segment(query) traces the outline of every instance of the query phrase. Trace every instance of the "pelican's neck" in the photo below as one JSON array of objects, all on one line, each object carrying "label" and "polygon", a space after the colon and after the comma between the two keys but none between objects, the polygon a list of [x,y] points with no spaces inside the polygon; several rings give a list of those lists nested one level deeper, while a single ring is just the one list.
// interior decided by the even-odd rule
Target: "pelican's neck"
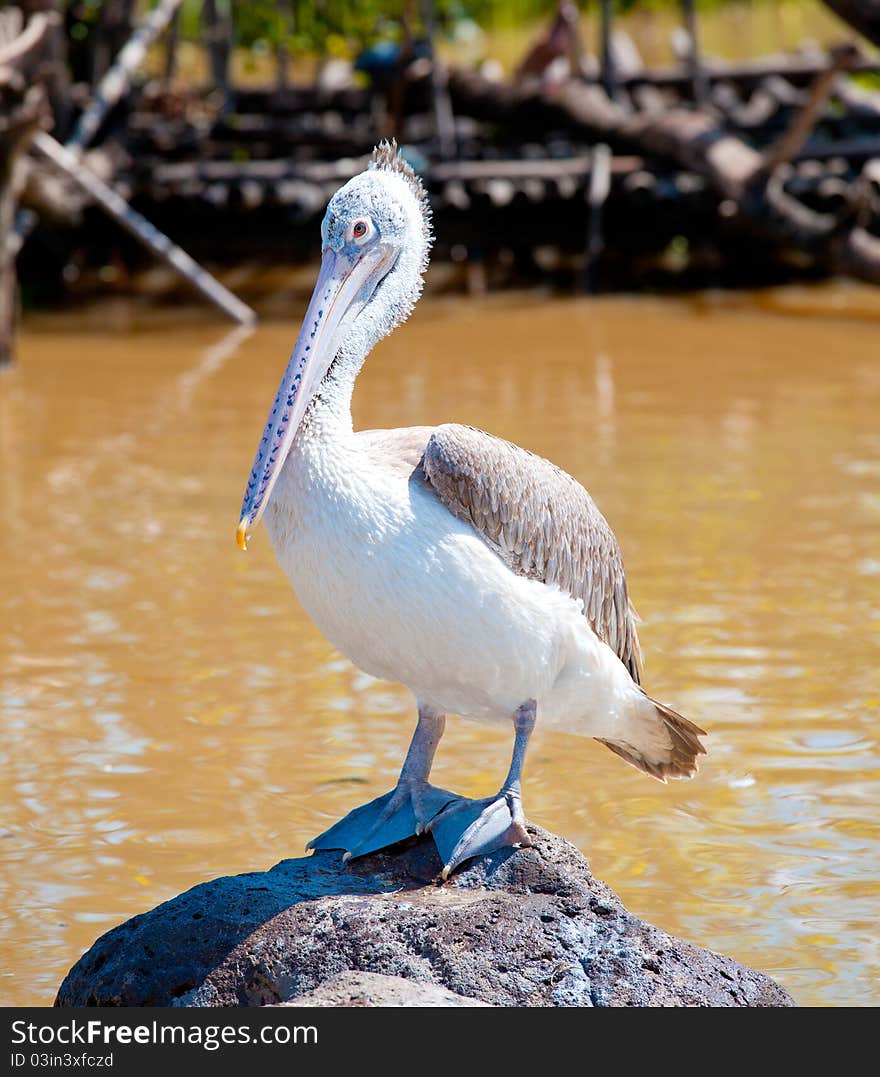
[{"label": "pelican's neck", "polygon": [[368,353],[355,354],[341,348],[319,387],[297,437],[297,443],[310,444],[343,443],[353,438],[353,427],[351,404],[356,380]]},{"label": "pelican's neck", "polygon": [[325,444],[329,442],[344,443],[353,439],[351,403],[357,376],[374,345],[408,317],[422,291],[425,256],[425,243],[424,239],[402,247],[393,268],[380,283],[368,301],[351,323],[345,327],[333,361],[320,385],[295,443]]}]

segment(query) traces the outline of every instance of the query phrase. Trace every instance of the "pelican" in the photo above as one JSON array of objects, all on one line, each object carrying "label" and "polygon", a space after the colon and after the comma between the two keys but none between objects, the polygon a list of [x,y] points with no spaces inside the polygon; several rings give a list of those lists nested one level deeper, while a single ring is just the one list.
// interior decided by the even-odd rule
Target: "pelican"
[{"label": "pelican", "polygon": [[[262,516],[278,560],[305,610],[330,641],[366,673],[406,685],[417,700],[417,725],[394,790],[354,810],[308,845],[312,849],[342,849],[346,861],[429,830],[442,857],[444,878],[468,859],[507,846],[529,846],[520,790],[528,741],[536,724],[596,738],[636,768],[660,780],[693,776],[704,731],[641,689],[636,621],[615,536],[584,487],[553,464],[517,446],[469,426],[454,425],[354,432],[350,406],[356,379],[372,346],[408,317],[421,293],[432,237],[426,189],[391,140],[375,147],[368,169],[342,186],[331,199],[321,226],[322,260],[317,283],[262,435],[244,495],[236,539],[242,550]],[[513,725],[514,742],[510,769],[497,795],[473,801],[429,783],[430,770],[448,715]]]}]

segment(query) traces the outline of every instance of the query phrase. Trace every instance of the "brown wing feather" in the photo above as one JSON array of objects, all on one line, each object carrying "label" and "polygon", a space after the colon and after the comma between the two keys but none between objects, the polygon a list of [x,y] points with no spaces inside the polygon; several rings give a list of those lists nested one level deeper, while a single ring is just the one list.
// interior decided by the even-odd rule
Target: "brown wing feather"
[{"label": "brown wing feather", "polygon": [[615,536],[588,493],[576,480],[550,462],[508,442],[471,427],[449,424],[435,428],[427,441],[420,467],[430,485],[451,513],[471,524],[488,544],[517,574],[557,585],[583,604],[584,613],[594,632],[615,651],[637,684],[639,653],[635,613],[628,599],[623,563]]}]

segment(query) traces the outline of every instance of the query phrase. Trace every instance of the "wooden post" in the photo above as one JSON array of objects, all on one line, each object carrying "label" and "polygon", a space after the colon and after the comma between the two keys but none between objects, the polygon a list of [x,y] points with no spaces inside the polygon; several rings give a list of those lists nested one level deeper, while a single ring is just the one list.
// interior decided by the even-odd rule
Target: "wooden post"
[{"label": "wooden post", "polygon": [[832,92],[839,75],[854,65],[861,57],[861,52],[854,43],[845,43],[833,47],[829,52],[829,67],[816,76],[811,86],[806,103],[794,116],[788,127],[773,144],[766,149],[762,156],[761,174],[769,174],[780,165],[789,161],[798,153],[812,132]]},{"label": "wooden post", "polygon": [[49,52],[52,34],[60,24],[56,13],[43,11],[33,15],[24,28],[21,10],[15,8],[0,10],[0,91],[4,105],[0,120],[0,366],[10,363],[14,355],[14,339],[18,306],[18,297],[14,252],[10,240],[23,178],[23,159],[34,131],[51,122],[46,91],[37,79],[38,67]]},{"label": "wooden post", "polygon": [[293,6],[293,0],[278,0],[277,6],[283,25],[283,39],[278,42],[276,49],[277,79],[277,91],[282,92],[288,88],[289,82],[289,55],[286,37],[292,32],[295,32],[295,14]]},{"label": "wooden post", "polygon": [[[65,145],[73,154],[81,154],[93,140],[110,109],[118,102],[129,86],[132,76],[143,61],[146,53],[179,9],[182,0],[160,0],[156,7],[136,30],[95,90],[92,101],[83,112]],[[14,233],[11,239],[13,257],[17,255],[36,225],[37,216],[21,211],[16,219]]]},{"label": "wooden post", "polygon": [[231,318],[243,325],[253,325],[256,320],[255,312],[235,296],[198,264],[184,251],[135,210],[115,191],[85,167],[79,156],[65,148],[45,132],[38,132],[33,139],[33,146],[69,175],[72,180],[129,232]]},{"label": "wooden post", "polygon": [[69,130],[70,120],[73,109],[70,74],[67,65],[67,39],[64,30],[64,0],[19,0],[19,5],[26,19],[39,12],[55,12],[57,19],[57,23],[51,33],[46,45],[44,57],[40,67],[40,75],[48,96],[54,123],[54,130],[64,132]]},{"label": "wooden post", "polygon": [[65,144],[68,149],[76,152],[88,146],[93,140],[110,109],[119,101],[128,88],[133,74],[140,66],[147,52],[178,11],[182,0],[159,0],[157,5],[137,28],[120,51],[115,61],[99,83],[90,103],[80,117],[72,134]]},{"label": "wooden post", "polygon": [[447,160],[455,155],[455,134],[454,119],[445,68],[437,56],[435,45],[436,23],[433,0],[422,0],[422,14],[424,29],[428,44],[431,63],[432,100],[439,153],[442,159]]},{"label": "wooden post", "polygon": [[580,23],[580,14],[576,4],[565,0],[560,6],[560,12],[565,11],[567,18],[567,48],[572,78],[583,79],[587,71],[587,56],[582,37]]},{"label": "wooden post", "polygon": [[616,100],[618,96],[618,85],[614,61],[612,40],[613,18],[613,0],[600,0],[601,69],[601,85],[610,99]]},{"label": "wooden post", "polygon": [[604,206],[610,192],[611,164],[611,150],[607,144],[599,143],[592,149],[590,181],[587,195],[588,205],[588,224],[585,248],[585,259],[583,279],[583,289],[588,293],[595,293],[598,289],[598,280],[597,273],[598,261],[604,248],[603,225],[603,214]]},{"label": "wooden post", "polygon": [[177,68],[177,53],[179,42],[180,11],[179,6],[174,12],[169,25],[166,42],[162,81],[164,89],[168,90],[174,79]]},{"label": "wooden post", "polygon": [[688,50],[687,63],[691,85],[692,98],[697,106],[702,106],[708,97],[708,86],[706,77],[700,57],[697,30],[697,21],[695,0],[682,0],[682,5],[688,38]]},{"label": "wooden post", "polygon": [[233,104],[230,86],[229,71],[233,31],[231,9],[229,0],[204,0],[203,9],[203,17],[205,24],[205,37],[208,47],[212,82],[221,95],[221,114],[226,114],[232,109]]},{"label": "wooden post", "polygon": [[134,16],[135,0],[103,0],[100,10],[98,25],[95,31],[95,45],[92,53],[91,80],[92,84],[97,84],[107,71],[123,42],[129,37],[132,20]]}]

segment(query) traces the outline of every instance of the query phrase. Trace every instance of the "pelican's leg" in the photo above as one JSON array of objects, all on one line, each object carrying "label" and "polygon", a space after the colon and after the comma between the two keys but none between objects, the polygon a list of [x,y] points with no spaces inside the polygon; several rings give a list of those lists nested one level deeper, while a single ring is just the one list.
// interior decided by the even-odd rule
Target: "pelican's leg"
[{"label": "pelican's leg", "polygon": [[420,704],[418,722],[396,786],[392,791],[354,810],[333,826],[308,844],[309,849],[346,849],[345,860],[370,853],[423,832],[431,820],[447,805],[458,798],[456,794],[429,784],[428,779],[436,750],[445,728],[445,716]]},{"label": "pelican's leg", "polygon": [[433,835],[444,864],[443,879],[447,878],[454,869],[465,860],[497,849],[515,845],[528,846],[532,844],[525,829],[525,820],[521,800],[522,771],[528,742],[536,722],[536,700],[530,700],[519,707],[514,716],[515,739],[510,769],[501,790],[496,796],[479,800],[460,800],[448,806],[430,822],[428,828]]}]

